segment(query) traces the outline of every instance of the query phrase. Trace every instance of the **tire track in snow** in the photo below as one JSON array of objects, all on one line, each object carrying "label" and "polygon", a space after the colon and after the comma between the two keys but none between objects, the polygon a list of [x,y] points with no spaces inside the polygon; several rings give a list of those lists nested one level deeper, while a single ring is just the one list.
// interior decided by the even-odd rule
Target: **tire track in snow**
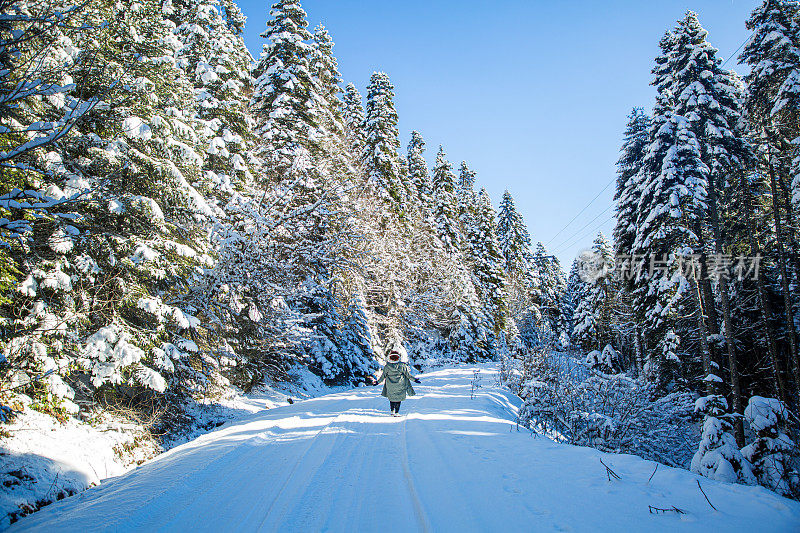
[{"label": "tire track in snow", "polygon": [[[353,422],[346,420],[337,426],[330,452],[323,463],[303,482],[284,515],[292,520],[281,522],[281,530],[292,531],[335,531],[341,529],[341,524],[348,523],[342,515],[342,511],[352,499],[353,494],[357,494],[356,488],[360,486],[353,476],[353,467],[362,461],[360,450],[363,442],[360,436],[354,438]],[[333,523],[326,527],[326,521]],[[347,490],[349,485],[354,490]]]},{"label": "tire track in snow", "polygon": [[[279,512],[276,516],[277,522],[272,525],[272,531],[280,525],[280,520],[287,516],[287,511],[296,506],[297,501],[303,490],[317,472],[324,464],[339,439],[338,435],[330,439],[317,455],[310,456],[311,451],[322,442],[320,436],[342,417],[342,413],[335,417],[310,439],[311,441],[297,459],[266,510],[256,529],[260,531],[265,529],[265,525],[273,512],[277,507],[280,500],[286,500],[280,504]],[[295,474],[303,474],[298,479]],[[306,462],[306,457],[312,460]]]},{"label": "tire track in snow", "polygon": [[[114,530],[155,528],[164,524],[164,516],[174,519],[176,515],[174,508],[175,497],[163,498],[177,487],[179,487],[179,494],[195,494],[196,481],[193,479],[191,484],[186,482],[199,474],[201,480],[207,480],[205,492],[215,485],[215,480],[225,473],[248,464],[260,452],[257,446],[245,453],[241,453],[241,446],[231,446],[221,455],[212,461],[204,464],[204,468],[197,472],[187,469],[181,475],[166,477],[170,464],[163,461],[154,469],[165,473],[165,479],[170,479],[171,483],[162,484],[161,489],[151,493],[148,498],[138,501],[133,509],[129,510],[127,514],[118,518],[108,516],[102,527]],[[189,511],[189,504],[202,494],[198,494],[193,498],[189,495],[190,503],[181,503],[181,510],[176,514],[182,514]],[[84,503],[89,509],[95,503],[90,499]],[[149,483],[151,476],[141,480],[142,483]]]},{"label": "tire track in snow", "polygon": [[[337,499],[333,504],[334,508],[342,509],[346,506],[344,517],[331,513],[320,530],[327,531],[335,531],[337,526],[342,523],[350,524],[353,530],[357,531],[365,528],[370,524],[361,524],[364,519],[363,510],[366,497],[352,497],[352,493],[357,493],[361,481],[369,478],[372,474],[376,463],[375,459],[381,450],[381,436],[362,434],[357,437],[350,437],[352,451],[357,460],[350,464],[351,479],[350,490],[337,491]],[[355,463],[357,469],[351,469]],[[375,416],[380,416],[376,409]],[[351,442],[355,439],[355,445]]]},{"label": "tire track in snow", "polygon": [[406,428],[407,418],[404,418],[402,425],[402,464],[404,477],[408,487],[414,510],[414,514],[421,531],[427,532],[431,531],[428,520],[414,484],[410,471],[408,458],[407,433]]},{"label": "tire track in snow", "polygon": [[[464,481],[456,478],[453,473],[452,462],[442,450],[441,440],[433,438],[432,432],[426,428],[421,428],[413,433],[414,438],[425,441],[425,445],[421,447],[428,451],[434,452],[436,456],[435,462],[428,465],[431,472],[435,471],[435,475],[438,481],[437,485],[439,489],[434,496],[438,498],[437,507],[444,507],[449,509],[456,508],[461,510],[453,515],[462,518],[468,517],[466,523],[473,529],[490,531],[492,527],[487,527],[474,512],[474,507],[466,504],[470,500],[460,487],[465,486]],[[442,498],[450,496],[457,489],[458,495],[442,503]],[[481,527],[474,528],[476,524],[481,524]],[[442,484],[442,478],[446,478],[446,482]],[[451,523],[450,527],[456,525]]]},{"label": "tire track in snow", "polygon": [[[193,483],[187,499],[181,501],[181,510],[169,509],[171,516],[159,523],[159,527],[169,531],[169,524],[179,525],[187,515],[192,515],[196,512],[194,508],[195,504],[219,489],[219,480],[229,476],[231,472],[248,472],[248,466],[252,466],[253,462],[264,453],[261,446],[254,445],[251,450],[246,453],[242,453],[240,457],[236,462],[221,468],[204,470],[201,479]],[[227,500],[229,505],[232,500]]]},{"label": "tire track in snow", "polygon": [[[261,516],[253,517],[259,508],[259,503],[264,501],[253,493],[253,472],[258,471],[259,467],[266,473],[262,482],[267,488],[275,485],[270,483],[269,475],[278,471],[268,470],[275,465],[271,462],[274,458],[272,447],[280,445],[282,434],[278,433],[263,438],[260,434],[254,438],[261,438],[266,442],[254,448],[255,456],[251,452],[247,457],[253,457],[253,461],[248,461],[243,469],[233,471],[239,473],[237,478],[232,478],[230,472],[226,476],[225,485],[229,487],[231,492],[227,493],[224,498],[216,498],[211,501],[215,516],[202,526],[197,526],[202,530],[215,530],[213,519],[222,516],[228,517],[224,527],[231,530],[245,530],[253,527],[253,522],[259,520]],[[313,436],[308,438],[309,444],[305,446],[298,456],[297,462],[302,460],[304,455],[313,444],[315,437],[322,433],[336,421],[338,417],[331,417],[329,422],[323,425]],[[235,512],[241,510],[243,501],[250,501],[249,512],[242,514]],[[219,482],[210,484],[218,491]],[[210,492],[207,488],[204,493]]]}]

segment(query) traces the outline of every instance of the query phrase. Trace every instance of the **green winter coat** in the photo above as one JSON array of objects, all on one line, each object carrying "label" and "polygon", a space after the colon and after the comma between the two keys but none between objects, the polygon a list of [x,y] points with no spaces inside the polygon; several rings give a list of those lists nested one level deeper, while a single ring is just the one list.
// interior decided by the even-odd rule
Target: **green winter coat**
[{"label": "green winter coat", "polygon": [[379,383],[385,381],[381,395],[389,399],[389,401],[401,401],[405,400],[407,395],[412,396],[416,394],[410,382],[416,378],[411,376],[409,366],[405,363],[400,362],[394,363],[389,362],[384,366],[381,377],[376,381]]}]

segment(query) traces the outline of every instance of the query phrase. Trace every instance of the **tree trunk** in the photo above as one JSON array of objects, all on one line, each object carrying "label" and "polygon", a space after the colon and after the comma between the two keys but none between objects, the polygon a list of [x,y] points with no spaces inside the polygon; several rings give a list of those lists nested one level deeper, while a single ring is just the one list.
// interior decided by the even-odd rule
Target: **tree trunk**
[{"label": "tree trunk", "polygon": [[782,222],[779,209],[777,184],[777,180],[772,162],[771,149],[768,144],[768,159],[767,164],[769,170],[773,212],[775,224],[777,244],[779,273],[781,278],[781,285],[783,296],[784,309],[791,359],[791,364],[793,371],[797,398],[800,399],[800,359],[798,359],[798,351],[792,312],[792,304],[788,279],[788,271],[786,263],[786,255],[784,247]]},{"label": "tree trunk", "polygon": [[[784,402],[788,401],[786,385],[779,358],[777,344],[771,323],[772,314],[769,308],[762,275],[756,275],[755,279],[757,291],[757,298],[763,325],[763,329],[767,344],[773,377],[773,385],[779,399]],[[752,193],[749,179],[744,175],[740,181],[745,210],[745,218],[747,222],[751,255],[757,257],[761,256],[761,247],[757,237],[752,200]]]},{"label": "tree trunk", "polygon": [[[743,415],[743,409],[737,357],[734,349],[732,324],[728,291],[728,272],[722,272],[718,281],[718,287],[722,304],[724,333],[729,369],[732,400],[734,413]],[[708,204],[710,212],[715,251],[718,256],[722,256],[724,252],[723,243],[724,234],[722,230],[717,199],[717,192],[715,180],[709,178],[708,197]],[[735,435],[739,448],[744,447],[744,431],[742,417],[737,417],[734,422]]]},{"label": "tree trunk", "polygon": [[797,244],[795,232],[796,222],[791,202],[791,191],[788,185],[779,172],[777,178],[782,192],[781,199],[783,203],[786,220],[785,228],[786,230],[787,263],[791,265],[795,280],[800,272],[800,264],[798,264]]},{"label": "tree trunk", "polygon": [[714,373],[722,377],[722,368],[718,357],[716,345],[708,343],[708,334],[716,336],[719,334],[719,321],[711,283],[708,274],[706,249],[707,251],[707,244],[703,233],[701,224],[698,223],[695,230],[699,243],[701,272],[699,274],[699,280],[695,280],[699,286],[697,289],[703,291],[698,294],[701,300],[699,303],[702,311],[707,318],[705,321],[706,343],[704,348],[708,353],[710,366],[716,365],[718,370]]},{"label": "tree trunk", "polygon": [[709,395],[713,394],[715,387],[714,382],[707,379],[710,374],[717,375],[712,368],[711,361],[711,356],[708,342],[708,338],[703,311],[702,301],[698,284],[695,278],[691,276],[690,284],[695,303],[695,318],[697,325],[700,341],[702,353],[701,352],[706,392]]},{"label": "tree trunk", "polygon": [[[716,303],[710,279],[708,278],[707,263],[705,255],[701,256],[702,274],[698,284],[701,290],[701,294],[704,304],[704,312],[707,317],[706,326],[707,324],[707,333],[716,337],[720,334],[719,327],[719,319],[716,307]],[[718,349],[716,344],[709,344],[709,350],[711,361],[719,364],[720,360],[718,353]]]},{"label": "tree trunk", "polygon": [[641,334],[638,326],[635,326],[635,356],[637,369],[638,373],[638,377],[642,378],[644,373],[643,364],[643,350],[642,345]]},{"label": "tree trunk", "polygon": [[[729,365],[731,389],[733,402],[733,411],[738,414],[743,414],[743,406],[737,359],[733,344],[732,325],[730,313],[729,299],[727,294],[728,286],[727,280],[724,276],[719,279],[719,284],[722,300],[724,328],[724,333]],[[744,447],[744,432],[743,423],[741,418],[736,418],[734,424],[736,440],[739,447]]]}]

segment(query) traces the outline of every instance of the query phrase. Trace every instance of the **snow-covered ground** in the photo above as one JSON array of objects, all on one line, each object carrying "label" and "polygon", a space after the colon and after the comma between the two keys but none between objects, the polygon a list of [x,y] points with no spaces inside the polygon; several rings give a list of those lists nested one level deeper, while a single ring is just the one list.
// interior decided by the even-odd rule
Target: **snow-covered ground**
[{"label": "snow-covered ground", "polygon": [[[724,484],[695,476],[688,471],[660,466],[633,456],[606,454],[593,449],[559,444],[515,427],[519,399],[495,386],[495,369],[482,366],[480,385],[472,398],[473,370],[472,366],[438,370],[424,375],[416,397],[403,403],[404,417],[388,417],[388,404],[375,387],[348,390],[257,413],[173,449],[138,468],[90,490],[51,505],[13,525],[11,531],[423,531],[599,531],[796,531],[800,525],[800,504],[758,487]],[[610,479],[601,460],[621,477]],[[698,488],[697,479],[716,510],[712,509]],[[662,512],[650,508],[681,509]]]},{"label": "snow-covered ground", "polygon": [[106,479],[122,474],[137,464],[158,453],[158,446],[148,438],[142,427],[108,416],[89,424],[70,417],[62,423],[50,416],[27,408],[11,425],[4,427],[11,433],[0,441],[0,483],[0,530],[4,529],[16,517],[33,511],[44,504],[81,491]]},{"label": "snow-covered ground", "polygon": [[[193,422],[181,432],[156,443],[142,426],[106,412],[90,422],[69,416],[62,422],[28,407],[15,417],[14,422],[4,427],[8,434],[0,440],[0,531],[7,528],[11,521],[63,497],[81,492],[106,480],[120,475],[164,451],[192,440],[212,429],[236,422],[255,413],[287,404],[287,398],[301,399],[320,395],[332,391],[305,368],[299,367],[292,372],[293,382],[263,386],[250,394],[244,395],[232,389],[215,398],[185,404],[185,414]],[[19,403],[30,405],[31,400],[23,396],[17,396]]]}]

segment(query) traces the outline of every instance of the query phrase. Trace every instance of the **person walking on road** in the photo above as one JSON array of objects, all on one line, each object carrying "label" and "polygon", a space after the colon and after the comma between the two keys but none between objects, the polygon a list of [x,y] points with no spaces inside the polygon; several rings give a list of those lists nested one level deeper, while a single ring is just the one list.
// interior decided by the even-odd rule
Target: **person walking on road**
[{"label": "person walking on road", "polygon": [[401,354],[396,349],[392,349],[388,356],[388,362],[383,368],[380,378],[375,381],[374,386],[384,382],[384,386],[381,394],[390,401],[390,412],[392,416],[400,416],[399,413],[401,403],[407,396],[414,396],[415,392],[410,382],[420,383],[420,380],[411,375],[409,366],[405,363],[401,361]]}]

